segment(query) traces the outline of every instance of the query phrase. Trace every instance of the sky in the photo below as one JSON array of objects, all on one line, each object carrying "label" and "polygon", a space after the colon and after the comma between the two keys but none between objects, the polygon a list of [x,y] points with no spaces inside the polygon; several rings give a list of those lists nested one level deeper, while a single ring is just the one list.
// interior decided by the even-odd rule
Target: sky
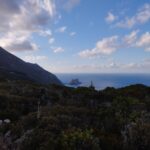
[{"label": "sky", "polygon": [[38,64],[47,70],[54,73],[150,73],[150,0],[0,0],[0,46],[17,56],[25,61]]}]

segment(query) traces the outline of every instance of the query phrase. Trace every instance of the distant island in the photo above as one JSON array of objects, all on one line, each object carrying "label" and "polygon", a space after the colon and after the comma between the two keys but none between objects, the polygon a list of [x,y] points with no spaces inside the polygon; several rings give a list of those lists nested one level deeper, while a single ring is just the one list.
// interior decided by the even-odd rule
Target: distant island
[{"label": "distant island", "polygon": [[69,85],[72,85],[77,86],[83,83],[78,80],[80,79],[72,79],[69,83]]}]

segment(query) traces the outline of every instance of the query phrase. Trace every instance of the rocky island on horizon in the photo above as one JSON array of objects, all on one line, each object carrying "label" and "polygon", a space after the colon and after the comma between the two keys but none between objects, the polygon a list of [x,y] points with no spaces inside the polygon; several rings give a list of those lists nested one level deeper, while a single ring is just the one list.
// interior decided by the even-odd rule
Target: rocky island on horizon
[{"label": "rocky island on horizon", "polygon": [[75,78],[77,79],[72,79],[69,83],[69,85],[76,86],[78,86],[82,84],[83,83],[78,80],[80,79]]}]

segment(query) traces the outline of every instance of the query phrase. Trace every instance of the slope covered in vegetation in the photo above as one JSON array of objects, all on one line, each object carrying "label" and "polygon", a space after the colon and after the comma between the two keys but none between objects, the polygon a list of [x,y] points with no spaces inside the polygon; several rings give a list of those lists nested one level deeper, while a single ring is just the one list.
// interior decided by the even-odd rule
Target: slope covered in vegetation
[{"label": "slope covered in vegetation", "polygon": [[49,86],[44,86],[30,82],[16,81],[7,81],[1,80],[0,83],[0,149],[21,150],[150,150],[150,88],[143,85],[134,85],[118,89],[112,88],[107,88],[101,91],[97,91],[92,88],[81,87],[76,89],[53,85]]}]

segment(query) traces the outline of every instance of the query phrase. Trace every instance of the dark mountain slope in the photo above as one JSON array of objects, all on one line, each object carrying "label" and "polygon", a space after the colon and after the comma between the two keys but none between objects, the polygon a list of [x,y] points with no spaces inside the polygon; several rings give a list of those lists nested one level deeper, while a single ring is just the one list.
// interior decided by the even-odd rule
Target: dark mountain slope
[{"label": "dark mountain slope", "polygon": [[40,65],[25,62],[17,57],[11,54],[2,48],[0,46],[0,76],[1,78],[4,74],[5,76],[6,77],[12,79],[21,79],[34,81],[38,83],[45,84],[62,84],[61,82],[54,74],[50,73],[39,66]]}]

